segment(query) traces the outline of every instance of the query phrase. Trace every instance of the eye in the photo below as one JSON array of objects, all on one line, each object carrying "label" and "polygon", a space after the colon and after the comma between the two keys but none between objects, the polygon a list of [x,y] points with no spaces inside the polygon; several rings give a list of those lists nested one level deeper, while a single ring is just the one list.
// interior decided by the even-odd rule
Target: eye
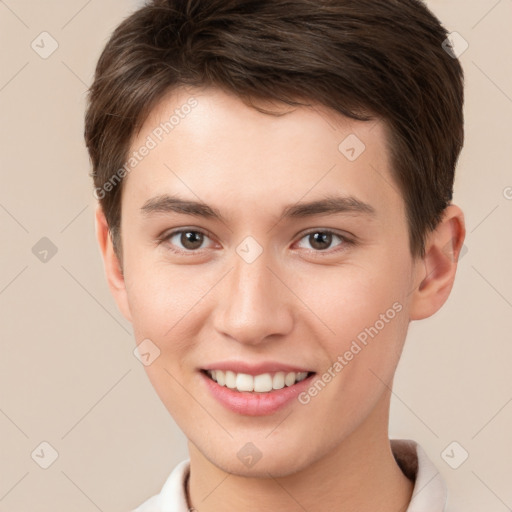
[{"label": "eye", "polygon": [[166,234],[160,239],[160,242],[165,242],[169,244],[172,251],[179,253],[192,253],[196,252],[205,247],[201,247],[206,239],[210,239],[209,235],[201,230],[193,229],[179,229]]},{"label": "eye", "polygon": [[[211,236],[203,230],[182,228],[165,234],[159,238],[159,243],[164,243],[169,246],[170,250],[176,253],[188,255],[192,255],[200,253],[202,249],[208,248],[204,246],[206,240],[212,240]],[[319,253],[326,252],[330,254],[339,250],[343,250],[348,246],[355,245],[355,242],[348,238],[331,230],[325,229],[317,229],[305,234],[299,239],[299,247],[306,248],[300,243],[304,240],[309,243],[311,248],[310,252]],[[332,245],[335,238],[341,242],[335,245],[338,249],[327,251]]]},{"label": "eye", "polygon": [[[332,243],[334,237],[341,241],[336,247],[342,246],[353,245],[353,242],[349,239],[330,230],[318,230],[311,231],[302,236],[301,240],[307,240],[307,241],[313,249],[314,252],[322,252],[327,250]],[[329,253],[335,252],[342,249],[337,249],[334,251],[329,251]]]}]

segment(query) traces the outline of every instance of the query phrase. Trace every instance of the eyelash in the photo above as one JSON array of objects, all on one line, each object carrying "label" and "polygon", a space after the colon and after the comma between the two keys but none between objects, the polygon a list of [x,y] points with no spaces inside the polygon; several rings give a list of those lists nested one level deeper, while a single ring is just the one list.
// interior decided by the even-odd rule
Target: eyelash
[{"label": "eyelash", "polygon": [[[346,250],[347,246],[356,246],[356,241],[329,229],[314,229],[302,234],[299,241],[308,236],[315,233],[319,233],[333,235],[337,237],[342,241],[341,248],[330,250],[329,249],[323,250],[318,250],[312,249],[307,251],[321,257]],[[169,232],[158,238],[158,243],[164,243],[169,241],[175,235],[188,232],[199,233],[206,236],[211,239],[214,238],[212,234],[205,230],[199,229],[184,229],[180,229]],[[170,248],[168,249],[175,253],[189,256],[193,256],[201,253],[204,249],[188,250]]]}]

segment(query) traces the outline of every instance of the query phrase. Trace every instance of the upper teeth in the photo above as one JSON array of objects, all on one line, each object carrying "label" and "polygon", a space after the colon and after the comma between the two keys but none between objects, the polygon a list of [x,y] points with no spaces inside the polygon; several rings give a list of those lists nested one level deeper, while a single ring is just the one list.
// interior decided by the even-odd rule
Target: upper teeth
[{"label": "upper teeth", "polygon": [[274,374],[266,373],[254,376],[242,373],[236,373],[232,371],[212,370],[207,370],[208,375],[220,385],[240,391],[268,392],[273,389],[277,390],[286,386],[290,386],[305,379],[309,372],[277,372]]}]

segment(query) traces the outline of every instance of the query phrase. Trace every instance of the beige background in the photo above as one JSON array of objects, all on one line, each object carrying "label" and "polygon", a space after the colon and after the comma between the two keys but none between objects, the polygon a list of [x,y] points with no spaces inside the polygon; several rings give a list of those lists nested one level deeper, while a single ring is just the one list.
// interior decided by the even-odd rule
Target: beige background
[{"label": "beige background", "polygon": [[[127,511],[158,491],[175,464],[187,456],[185,440],[151,388],[141,364],[133,355],[134,342],[130,325],[121,317],[108,291],[94,234],[92,182],[82,135],[85,93],[100,51],[112,29],[134,8],[136,2],[88,0],[46,1],[0,0],[0,37],[2,60],[0,68],[1,150],[0,227],[1,231],[0,266],[0,512],[72,510],[76,512]],[[396,378],[391,415],[390,436],[419,440],[446,480],[454,501],[466,512],[502,512],[512,507],[512,380],[510,376],[512,315],[511,227],[512,203],[511,141],[512,101],[512,0],[432,1],[427,2],[450,30],[459,32],[470,44],[461,58],[467,79],[466,143],[457,172],[455,200],[465,211],[467,224],[466,253],[462,258],[452,295],[443,309],[432,318],[411,325],[408,341]],[[30,47],[43,30],[49,32],[60,46],[45,60]],[[48,237],[58,250],[45,264],[31,250],[42,237]],[[457,469],[452,469],[440,454],[453,440],[460,444],[448,452],[452,466],[466,449],[470,457]],[[38,465],[50,461],[50,450],[39,445],[45,440],[58,452],[58,459],[46,470]]]}]

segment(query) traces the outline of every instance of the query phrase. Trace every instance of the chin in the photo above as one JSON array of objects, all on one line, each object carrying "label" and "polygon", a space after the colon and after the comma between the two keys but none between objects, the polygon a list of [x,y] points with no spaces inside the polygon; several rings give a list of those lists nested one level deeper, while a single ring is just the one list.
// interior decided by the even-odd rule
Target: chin
[{"label": "chin", "polygon": [[261,441],[256,449],[256,443],[246,445],[237,451],[234,451],[234,456],[230,456],[231,450],[217,453],[208,453],[202,452],[209,462],[223,471],[237,476],[254,478],[283,477],[292,475],[306,468],[313,462],[314,458],[312,454],[302,453],[302,449],[297,449],[297,445],[285,448],[281,445],[280,449],[270,446],[264,447]]}]

